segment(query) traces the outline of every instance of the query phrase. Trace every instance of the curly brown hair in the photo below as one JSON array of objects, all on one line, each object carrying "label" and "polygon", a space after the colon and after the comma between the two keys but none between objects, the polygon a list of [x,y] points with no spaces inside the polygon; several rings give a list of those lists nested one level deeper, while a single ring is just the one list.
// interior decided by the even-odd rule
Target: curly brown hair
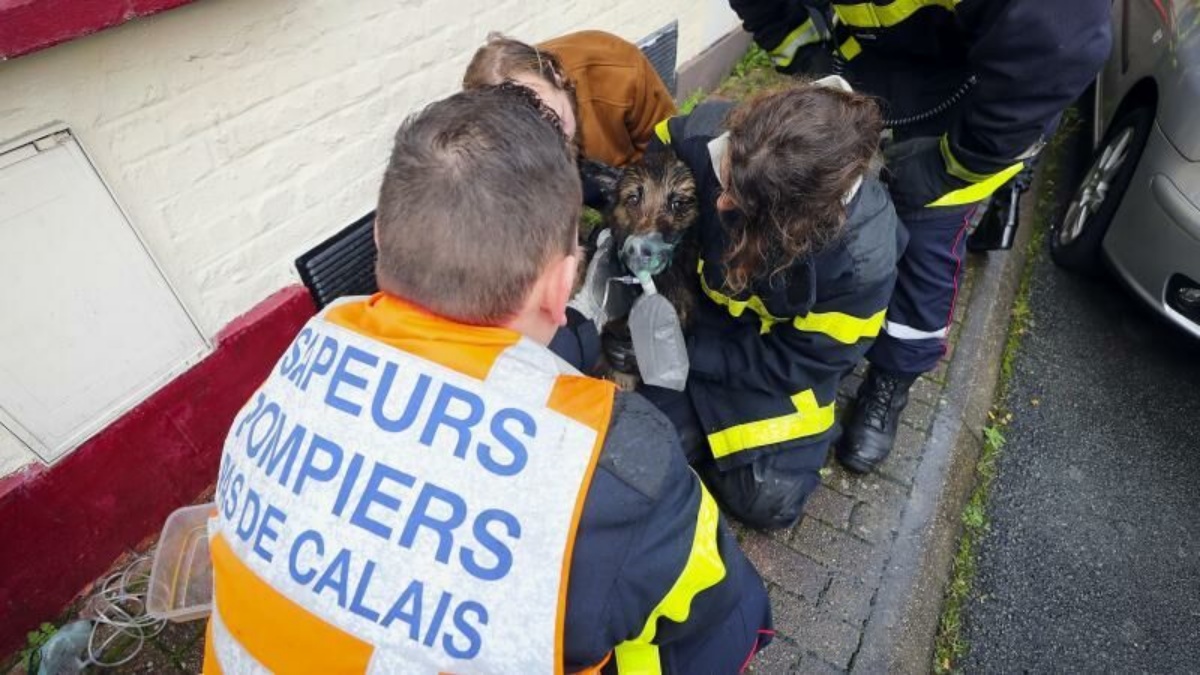
[{"label": "curly brown hair", "polygon": [[732,111],[727,120],[729,142],[724,173],[725,193],[742,217],[730,220],[730,245],[725,254],[726,286],[736,294],[746,290],[753,281],[768,279],[790,267],[798,257],[818,249],[837,236],[846,220],[846,205],[842,199],[866,173],[878,151],[883,124],[880,108],[872,98],[857,93],[804,82],[758,94]]}]

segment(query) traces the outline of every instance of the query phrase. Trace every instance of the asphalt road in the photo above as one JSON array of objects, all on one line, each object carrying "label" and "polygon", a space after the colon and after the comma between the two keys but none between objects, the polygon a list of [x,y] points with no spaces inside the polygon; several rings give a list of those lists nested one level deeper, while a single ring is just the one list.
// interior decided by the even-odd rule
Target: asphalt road
[{"label": "asphalt road", "polygon": [[1033,323],[1020,348],[1005,406],[1013,413],[990,502],[990,530],[982,542],[973,597],[964,609],[970,653],[961,664],[964,673],[1067,672],[1200,672],[1200,345],[1161,323],[1114,282],[1081,279],[1055,267],[1044,253],[1035,259],[1030,301]]}]

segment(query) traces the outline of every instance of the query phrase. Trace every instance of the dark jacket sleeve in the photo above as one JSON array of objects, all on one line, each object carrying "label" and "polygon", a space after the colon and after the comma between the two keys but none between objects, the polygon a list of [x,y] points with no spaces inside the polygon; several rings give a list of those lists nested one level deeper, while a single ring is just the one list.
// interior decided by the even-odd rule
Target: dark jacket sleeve
[{"label": "dark jacket sleeve", "polygon": [[993,174],[1014,163],[1026,151],[1052,130],[1063,110],[1074,101],[1093,80],[1109,54],[1111,42],[1110,0],[1011,0],[1007,2],[963,2],[957,9],[960,24],[970,38],[969,59],[977,80],[963,112],[949,132],[949,150],[965,169],[981,175]]},{"label": "dark jacket sleeve", "polygon": [[[720,580],[691,597],[688,618],[684,623],[658,618],[655,645],[665,645],[714,632],[748,597],[761,601],[766,593],[760,578],[744,557],[723,521],[706,537],[696,538],[702,510],[702,484],[686,463],[670,422],[646,400],[636,394],[618,394],[601,460],[588,493],[576,540],[568,597],[565,652],[568,670],[601,662],[613,647],[641,635],[649,618],[683,574],[694,545],[717,551],[724,571]],[[745,635],[712,634],[714,640],[728,640],[729,649],[745,655],[754,646],[756,629],[770,626],[769,614],[748,627]]]},{"label": "dark jacket sleeve", "polygon": [[[841,334],[837,339],[824,331],[798,328],[794,320],[774,326],[770,333],[761,334],[757,326],[750,323],[730,324],[728,330],[696,332],[687,340],[692,376],[726,384],[729,388],[771,392],[798,393],[806,389],[835,387],[838,378],[857,364],[878,334],[878,323],[866,333]],[[887,307],[895,280],[888,278],[863,287],[851,289],[821,299],[809,314],[836,312],[867,323]],[[802,326],[804,317],[798,317]]]},{"label": "dark jacket sleeve", "polygon": [[[806,3],[793,0],[730,0],[730,7],[736,12],[746,31],[752,34],[757,44],[766,51],[770,51],[779,45],[790,32],[809,18],[809,11],[805,8]],[[809,0],[808,4],[820,5],[829,3],[815,0]]]}]

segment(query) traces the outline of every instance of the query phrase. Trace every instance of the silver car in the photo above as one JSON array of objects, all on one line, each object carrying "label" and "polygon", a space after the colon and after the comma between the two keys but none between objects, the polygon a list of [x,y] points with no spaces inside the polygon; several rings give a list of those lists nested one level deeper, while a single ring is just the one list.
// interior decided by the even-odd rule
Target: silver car
[{"label": "silver car", "polygon": [[1200,338],[1200,0],[1115,0],[1113,6],[1113,52],[1096,81],[1092,145],[1096,148],[1093,161],[1060,222],[1054,224],[1049,236],[1051,256],[1062,267],[1083,272],[1097,271],[1106,261],[1134,292],[1168,320]]}]

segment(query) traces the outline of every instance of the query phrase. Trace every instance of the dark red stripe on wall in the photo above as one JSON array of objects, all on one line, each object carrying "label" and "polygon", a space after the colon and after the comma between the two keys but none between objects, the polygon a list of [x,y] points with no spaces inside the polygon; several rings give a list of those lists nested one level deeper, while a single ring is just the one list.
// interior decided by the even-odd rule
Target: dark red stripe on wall
[{"label": "dark red stripe on wall", "polygon": [[275,294],[221,331],[214,352],[53,466],[24,471],[0,481],[0,660],[23,645],[27,631],[59,615],[85,586],[102,574],[121,554],[157,531],[172,510],[192,502],[215,481],[223,440],[236,413],[262,381],[302,325],[315,311],[308,291],[294,285]]},{"label": "dark red stripe on wall", "polygon": [[11,58],[109,28],[140,17],[146,16],[192,2],[194,0],[0,0],[0,59]]}]

